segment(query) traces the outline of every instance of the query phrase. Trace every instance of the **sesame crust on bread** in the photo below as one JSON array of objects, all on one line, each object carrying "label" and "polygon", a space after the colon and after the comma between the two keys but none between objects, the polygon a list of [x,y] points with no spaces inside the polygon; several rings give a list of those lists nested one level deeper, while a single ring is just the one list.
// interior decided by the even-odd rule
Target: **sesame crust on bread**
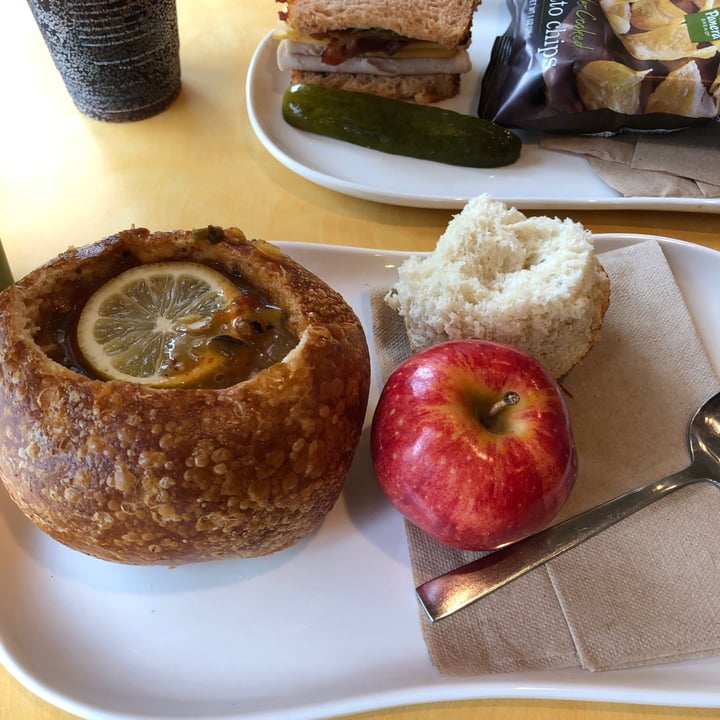
[{"label": "sesame crust on bread", "polygon": [[[38,527],[63,544],[93,556],[122,563],[172,565],[224,557],[263,556],[295,544],[317,528],[340,494],[363,427],[370,380],[369,356],[364,332],[354,312],[337,292],[268,242],[247,240],[239,230],[228,229],[208,240],[187,231],[156,233],[134,228],[84,248],[72,249],[0,293],[0,475],[13,501]],[[208,263],[231,274],[243,274],[285,310],[299,343],[285,358],[249,379],[224,389],[155,389],[137,383],[91,379],[51,359],[56,354],[56,323],[94,289],[129,265],[175,259]]]},{"label": "sesame crust on bread", "polygon": [[398,280],[385,301],[403,317],[412,350],[417,350],[443,341],[464,338],[480,338],[518,347],[536,357],[555,378],[561,378],[583,359],[597,340],[610,299],[610,281],[594,250],[590,233],[578,223],[546,217],[529,217],[484,194],[472,200],[451,221],[431,255],[410,257],[398,269]]}]

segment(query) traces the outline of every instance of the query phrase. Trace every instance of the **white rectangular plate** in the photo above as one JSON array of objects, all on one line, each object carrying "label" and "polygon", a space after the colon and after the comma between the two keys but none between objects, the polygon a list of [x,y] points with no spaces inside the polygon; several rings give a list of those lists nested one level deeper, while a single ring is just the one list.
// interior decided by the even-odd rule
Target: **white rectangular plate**
[{"label": "white rectangular plate", "polygon": [[[127,567],[90,558],[59,545],[29,524],[0,487],[0,661],[18,680],[42,698],[81,717],[122,719],[263,720],[315,719],[393,705],[453,699],[501,697],[552,698],[720,707],[720,658],[604,673],[573,670],[462,678],[440,676],[429,663],[422,637],[402,520],[381,494],[372,471],[365,432],[342,498],[317,533],[297,546],[268,558],[222,561],[177,567]],[[361,249],[280,242],[282,248],[341,292],[360,316],[370,338],[369,287],[391,285],[404,254]],[[674,240],[660,240],[716,369],[720,372],[720,307],[717,280],[720,275],[720,253]],[[597,236],[599,252],[647,239],[637,235]],[[374,375],[367,425],[381,387]]]},{"label": "white rectangular plate", "polygon": [[[488,169],[465,168],[381,153],[295,129],[285,123],[281,115],[282,96],[290,83],[289,73],[279,72],[276,62],[277,41],[269,33],[259,45],[250,64],[246,85],[246,99],[250,122],[260,142],[278,161],[297,174],[319,185],[354,197],[397,205],[454,209],[461,208],[473,197],[485,192],[518,208],[649,209],[719,213],[720,199],[634,197],[626,199],[608,186],[594,173],[585,159],[577,155],[546,150],[539,146],[539,137],[524,132],[521,158],[511,166]],[[462,113],[475,114],[479,98],[480,80],[488,63],[494,38],[506,31],[509,19],[505,0],[484,0],[475,14],[470,52],[473,70],[462,77],[460,96],[439,105]]]}]

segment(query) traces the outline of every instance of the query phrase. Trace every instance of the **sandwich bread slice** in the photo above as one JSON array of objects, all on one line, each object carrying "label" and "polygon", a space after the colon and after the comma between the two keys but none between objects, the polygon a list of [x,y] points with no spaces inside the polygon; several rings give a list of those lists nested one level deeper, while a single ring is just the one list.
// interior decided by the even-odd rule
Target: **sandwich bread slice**
[{"label": "sandwich bread slice", "polygon": [[370,93],[397,99],[410,99],[422,103],[437,102],[457,95],[460,87],[460,76],[472,68],[468,53],[473,15],[480,0],[431,0],[421,3],[411,0],[287,0],[287,10],[280,13],[280,22],[274,34],[279,41],[277,54],[279,70],[291,72],[291,81],[317,84],[329,87]]}]

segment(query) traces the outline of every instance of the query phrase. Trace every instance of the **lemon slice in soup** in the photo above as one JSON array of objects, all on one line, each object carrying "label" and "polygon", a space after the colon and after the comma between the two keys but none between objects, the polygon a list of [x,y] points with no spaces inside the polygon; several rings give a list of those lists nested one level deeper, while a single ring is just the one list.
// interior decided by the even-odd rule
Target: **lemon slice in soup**
[{"label": "lemon slice in soup", "polygon": [[80,315],[77,328],[77,345],[90,369],[100,378],[112,380],[125,380],[157,387],[202,386],[204,377],[215,371],[217,365],[222,359],[212,342],[218,326],[212,320],[231,304],[241,291],[229,278],[208,266],[191,262],[161,262],[137,266],[120,274],[103,285],[90,297]]}]

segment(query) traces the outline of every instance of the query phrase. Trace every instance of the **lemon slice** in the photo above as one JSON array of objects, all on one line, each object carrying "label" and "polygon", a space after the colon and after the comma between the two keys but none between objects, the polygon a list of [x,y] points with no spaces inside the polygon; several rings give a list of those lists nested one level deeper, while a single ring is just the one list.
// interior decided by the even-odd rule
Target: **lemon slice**
[{"label": "lemon slice", "polygon": [[207,266],[191,262],[162,262],[141,265],[123,272],[100,287],[88,300],[80,315],[77,328],[78,347],[90,369],[100,378],[114,380],[125,380],[157,387],[173,387],[198,385],[202,377],[216,370],[218,355],[207,347],[210,337],[203,338],[203,327],[212,332],[212,317],[227,306],[241,292],[229,278]]}]

